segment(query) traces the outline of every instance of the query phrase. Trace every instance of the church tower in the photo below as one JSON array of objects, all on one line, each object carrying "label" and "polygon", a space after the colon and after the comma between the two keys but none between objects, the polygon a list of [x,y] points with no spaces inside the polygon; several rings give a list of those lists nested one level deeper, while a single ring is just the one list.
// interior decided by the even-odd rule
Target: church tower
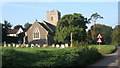
[{"label": "church tower", "polygon": [[53,9],[52,11],[48,11],[46,12],[47,22],[55,26],[57,26],[57,21],[60,20],[61,14],[58,10],[54,11]]}]

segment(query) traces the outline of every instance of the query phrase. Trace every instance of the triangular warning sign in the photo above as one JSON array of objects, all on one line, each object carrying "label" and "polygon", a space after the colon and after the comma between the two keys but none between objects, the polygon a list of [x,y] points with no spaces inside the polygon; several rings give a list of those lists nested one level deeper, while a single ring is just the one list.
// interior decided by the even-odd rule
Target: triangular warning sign
[{"label": "triangular warning sign", "polygon": [[97,38],[102,38],[101,34],[98,34]]},{"label": "triangular warning sign", "polygon": [[97,42],[100,43],[102,42],[100,38],[99,38]]}]

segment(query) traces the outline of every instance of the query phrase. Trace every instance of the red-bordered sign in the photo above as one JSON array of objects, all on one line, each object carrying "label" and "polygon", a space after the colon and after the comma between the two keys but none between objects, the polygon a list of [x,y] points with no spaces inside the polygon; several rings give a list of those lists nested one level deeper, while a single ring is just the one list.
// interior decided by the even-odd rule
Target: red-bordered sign
[{"label": "red-bordered sign", "polygon": [[101,39],[99,38],[97,42],[100,43],[102,43]]},{"label": "red-bordered sign", "polygon": [[102,38],[101,34],[98,34],[97,38]]}]

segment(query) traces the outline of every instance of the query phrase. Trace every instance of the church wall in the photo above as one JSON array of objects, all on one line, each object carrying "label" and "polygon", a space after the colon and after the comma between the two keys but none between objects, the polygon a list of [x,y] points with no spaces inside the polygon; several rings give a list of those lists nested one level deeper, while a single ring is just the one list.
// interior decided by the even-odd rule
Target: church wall
[{"label": "church wall", "polygon": [[54,36],[50,35],[48,37],[48,41],[49,45],[54,44]]},{"label": "church wall", "polygon": [[[29,29],[27,32],[28,39],[28,43],[32,43],[35,44],[33,43],[38,44],[45,44],[46,43],[46,39],[47,31],[37,22],[35,22]],[[40,33],[40,39],[38,39],[34,40],[33,37],[34,29],[37,27],[39,29]]]}]

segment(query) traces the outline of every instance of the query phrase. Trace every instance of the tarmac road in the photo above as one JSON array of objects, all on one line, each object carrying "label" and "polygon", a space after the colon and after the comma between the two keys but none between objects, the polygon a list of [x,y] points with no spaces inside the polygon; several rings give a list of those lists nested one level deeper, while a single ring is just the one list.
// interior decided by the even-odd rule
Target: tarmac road
[{"label": "tarmac road", "polygon": [[116,52],[112,54],[108,55],[105,55],[105,58],[91,65],[89,65],[91,66],[87,68],[120,68],[120,46],[116,47],[118,48]]}]

